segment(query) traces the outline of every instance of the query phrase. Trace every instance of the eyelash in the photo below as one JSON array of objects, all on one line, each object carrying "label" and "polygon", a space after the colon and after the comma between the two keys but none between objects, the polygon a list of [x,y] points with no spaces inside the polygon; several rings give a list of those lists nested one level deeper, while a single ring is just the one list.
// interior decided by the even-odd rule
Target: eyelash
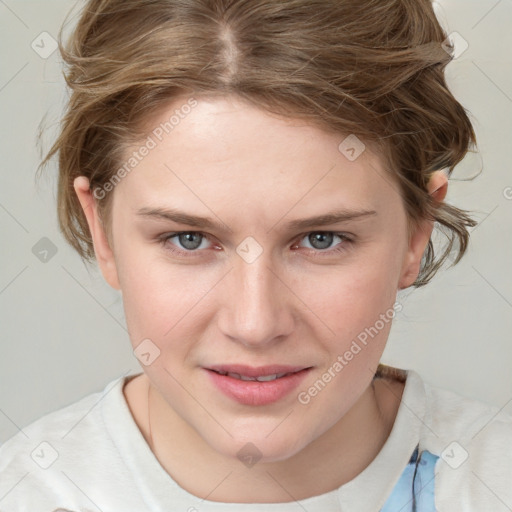
[{"label": "eyelash", "polygon": [[[333,249],[324,249],[326,250],[304,248],[313,253],[313,257],[323,257],[346,252],[351,247],[347,247],[347,244],[351,245],[355,241],[345,233],[329,231],[311,231],[299,236],[299,242],[308,235],[315,234],[332,234],[342,239],[344,243],[340,247]],[[172,254],[175,254],[179,256],[188,255],[200,252],[198,249],[192,250],[182,250],[167,246],[167,242],[171,239],[183,234],[197,234],[202,236],[207,239],[210,239],[206,234],[196,231],[181,231],[179,232],[168,233],[160,236],[157,239],[163,248]]]}]

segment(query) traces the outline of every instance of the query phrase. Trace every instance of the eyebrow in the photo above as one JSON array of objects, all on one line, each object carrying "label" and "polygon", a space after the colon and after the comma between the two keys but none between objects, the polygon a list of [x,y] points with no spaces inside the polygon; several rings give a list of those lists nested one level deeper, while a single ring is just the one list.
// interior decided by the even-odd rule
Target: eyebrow
[{"label": "eyebrow", "polygon": [[[342,208],[316,216],[307,218],[292,220],[285,224],[286,229],[293,230],[299,230],[349,221],[362,219],[377,215],[376,210],[351,210]],[[184,212],[171,208],[147,207],[142,207],[135,213],[139,216],[171,221],[177,223],[199,228],[214,229],[220,231],[226,230],[226,226],[216,222],[210,218],[188,214]]]}]

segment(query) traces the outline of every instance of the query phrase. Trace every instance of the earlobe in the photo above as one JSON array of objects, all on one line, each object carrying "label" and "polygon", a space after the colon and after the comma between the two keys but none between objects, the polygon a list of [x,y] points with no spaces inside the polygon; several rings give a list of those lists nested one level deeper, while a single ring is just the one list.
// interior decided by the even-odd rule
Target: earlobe
[{"label": "earlobe", "polygon": [[410,238],[407,252],[405,257],[398,289],[404,289],[412,285],[418,277],[420,270],[422,257],[428,244],[433,228],[433,221],[425,221],[416,227]]},{"label": "earlobe", "polygon": [[74,188],[83,210],[86,217],[93,242],[96,259],[103,275],[108,284],[117,290],[121,289],[118,276],[115,258],[102,225],[95,199],[90,189],[89,180],[84,176],[79,176],[74,181]]}]

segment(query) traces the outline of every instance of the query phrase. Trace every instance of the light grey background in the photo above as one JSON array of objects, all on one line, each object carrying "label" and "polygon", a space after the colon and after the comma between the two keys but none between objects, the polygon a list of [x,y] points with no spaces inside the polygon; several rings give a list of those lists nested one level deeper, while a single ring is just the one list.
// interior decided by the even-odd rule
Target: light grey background
[{"label": "light grey background", "polygon": [[[101,389],[115,377],[142,370],[134,355],[126,332],[120,293],[107,286],[98,270],[87,271],[77,254],[65,243],[57,228],[56,205],[56,165],[51,166],[38,187],[35,182],[35,170],[41,158],[35,145],[39,122],[47,114],[44,150],[48,149],[56,133],[56,125],[67,97],[58,50],[45,59],[31,47],[32,41],[41,54],[50,49],[47,33],[55,39],[68,11],[79,12],[72,0],[36,1],[0,0],[1,60],[0,70],[1,154],[0,221],[2,228],[0,286],[1,329],[0,384],[0,443],[37,418]],[[481,153],[469,156],[457,169],[450,183],[447,201],[473,212],[480,225],[473,229],[469,254],[454,268],[442,272],[423,290],[410,289],[398,295],[404,309],[396,316],[382,362],[418,371],[427,381],[475,399],[492,403],[512,413],[512,270],[512,177],[509,160],[512,130],[512,79],[510,49],[512,45],[512,2],[501,0],[441,0],[437,5],[439,18],[449,33],[456,31],[470,46],[448,66],[446,79],[455,95],[472,115]],[[58,251],[44,263],[34,254],[43,236],[52,241]],[[484,171],[473,181],[456,181],[477,174],[482,165]],[[456,52],[464,49],[456,40]],[[74,23],[73,13],[68,28]]]}]

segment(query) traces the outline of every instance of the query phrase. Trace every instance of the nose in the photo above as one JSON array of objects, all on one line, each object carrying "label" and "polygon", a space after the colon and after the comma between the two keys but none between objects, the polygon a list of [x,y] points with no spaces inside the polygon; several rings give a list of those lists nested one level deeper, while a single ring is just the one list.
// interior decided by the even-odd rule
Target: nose
[{"label": "nose", "polygon": [[265,251],[254,261],[249,263],[240,257],[235,256],[234,267],[225,279],[225,284],[220,292],[223,296],[222,307],[219,313],[218,326],[225,336],[252,349],[267,348],[271,345],[280,342],[293,331],[295,319],[294,310],[300,302],[295,296],[270,260]]}]

